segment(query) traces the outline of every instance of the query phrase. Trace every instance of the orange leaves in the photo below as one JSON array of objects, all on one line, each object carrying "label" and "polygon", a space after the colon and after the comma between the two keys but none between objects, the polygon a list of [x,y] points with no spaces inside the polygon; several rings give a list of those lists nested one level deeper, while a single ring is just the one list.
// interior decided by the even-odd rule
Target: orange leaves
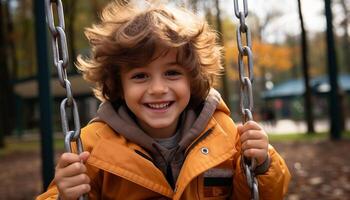
[{"label": "orange leaves", "polygon": [[[285,71],[291,68],[293,64],[292,63],[292,48],[285,45],[281,45],[261,43],[259,40],[253,39],[252,43],[253,47],[252,48],[254,59],[254,73],[257,77],[261,75],[261,68],[270,69],[274,71]],[[231,66],[227,69],[228,77],[231,79],[237,79],[237,73],[238,51],[236,41],[231,41],[225,42],[225,61],[227,66]],[[245,56],[244,63],[248,62]],[[229,68],[233,68],[233,70]]]},{"label": "orange leaves", "polygon": [[256,40],[253,44],[253,50],[255,59],[254,59],[256,67],[262,66],[266,68],[270,68],[275,70],[278,71],[284,71],[292,67],[291,58],[291,49],[288,47],[279,45],[267,44],[260,43],[260,42]]}]

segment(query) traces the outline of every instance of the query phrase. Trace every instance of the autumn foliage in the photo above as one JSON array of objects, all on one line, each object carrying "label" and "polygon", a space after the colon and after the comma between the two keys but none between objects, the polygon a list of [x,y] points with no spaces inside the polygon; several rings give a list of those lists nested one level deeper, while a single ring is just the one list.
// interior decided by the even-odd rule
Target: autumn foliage
[{"label": "autumn foliage", "polygon": [[[252,44],[252,48],[254,60],[254,76],[261,76],[262,72],[262,68],[277,72],[282,72],[290,69],[293,65],[292,61],[293,49],[285,45],[280,45],[263,43],[257,39],[253,39]],[[227,68],[228,77],[234,80],[238,78],[237,74],[238,52],[237,45],[236,41],[231,40],[225,43],[225,61],[228,65],[226,66],[232,66]],[[248,61],[244,58],[245,63]]]}]

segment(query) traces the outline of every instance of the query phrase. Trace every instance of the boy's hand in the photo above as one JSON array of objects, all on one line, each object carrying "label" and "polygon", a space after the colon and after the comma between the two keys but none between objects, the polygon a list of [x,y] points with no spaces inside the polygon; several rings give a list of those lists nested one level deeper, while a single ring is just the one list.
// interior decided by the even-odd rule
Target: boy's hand
[{"label": "boy's hand", "polygon": [[90,191],[90,179],[85,173],[87,169],[83,163],[87,160],[89,156],[89,152],[84,152],[79,155],[72,153],[66,153],[62,154],[59,160],[55,170],[55,174],[54,181],[58,187],[60,199],[65,200],[76,200],[80,196]]},{"label": "boy's hand", "polygon": [[268,144],[269,144],[267,135],[261,126],[254,121],[249,121],[242,125],[238,125],[238,132],[240,135],[240,140],[242,145],[243,155],[249,158],[255,158],[257,161],[257,166],[261,165],[268,157]]}]

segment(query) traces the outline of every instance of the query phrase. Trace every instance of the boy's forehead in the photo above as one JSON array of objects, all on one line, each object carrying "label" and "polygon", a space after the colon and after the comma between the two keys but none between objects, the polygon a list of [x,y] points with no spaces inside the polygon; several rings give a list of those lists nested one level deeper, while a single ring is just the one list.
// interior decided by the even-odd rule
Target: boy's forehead
[{"label": "boy's forehead", "polygon": [[159,64],[166,65],[177,65],[179,64],[177,59],[178,49],[174,48],[167,48],[163,47],[165,48],[160,48],[156,49],[156,50],[151,58],[147,63],[141,63],[138,65],[132,65],[122,66],[122,71],[128,71],[135,68],[145,67],[155,62],[159,62]]}]

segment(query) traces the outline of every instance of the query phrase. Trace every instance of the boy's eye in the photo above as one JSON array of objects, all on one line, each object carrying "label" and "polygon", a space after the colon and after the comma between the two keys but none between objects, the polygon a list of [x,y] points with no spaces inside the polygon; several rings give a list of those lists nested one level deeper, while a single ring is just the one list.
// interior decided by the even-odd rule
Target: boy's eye
[{"label": "boy's eye", "polygon": [[165,76],[166,76],[170,78],[176,78],[181,76],[183,74],[179,71],[175,70],[169,70],[165,72]]},{"label": "boy's eye", "polygon": [[131,79],[135,80],[140,81],[144,80],[148,78],[148,75],[144,73],[137,73],[133,75],[132,74]]}]

